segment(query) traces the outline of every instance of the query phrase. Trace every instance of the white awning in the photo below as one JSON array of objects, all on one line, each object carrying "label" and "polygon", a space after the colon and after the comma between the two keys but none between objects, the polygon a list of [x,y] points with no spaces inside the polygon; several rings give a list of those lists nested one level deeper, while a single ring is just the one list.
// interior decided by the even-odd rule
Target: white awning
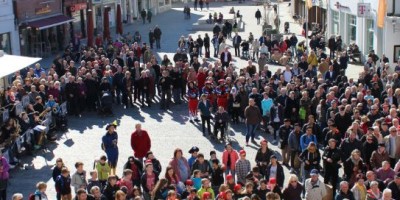
[{"label": "white awning", "polygon": [[24,68],[32,65],[40,61],[43,58],[31,57],[22,56],[10,55],[4,54],[4,55],[0,57],[0,78],[2,78],[14,73],[15,72]]}]

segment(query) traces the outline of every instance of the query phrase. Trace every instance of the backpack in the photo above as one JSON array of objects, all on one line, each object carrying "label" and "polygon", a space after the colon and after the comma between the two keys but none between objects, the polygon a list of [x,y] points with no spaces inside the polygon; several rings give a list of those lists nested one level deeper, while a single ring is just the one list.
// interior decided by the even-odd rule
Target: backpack
[{"label": "backpack", "polygon": [[[35,198],[36,194],[32,193],[31,193],[28,198],[28,200],[35,200]],[[42,199],[40,194],[37,196],[39,196],[39,200],[41,200]]]}]

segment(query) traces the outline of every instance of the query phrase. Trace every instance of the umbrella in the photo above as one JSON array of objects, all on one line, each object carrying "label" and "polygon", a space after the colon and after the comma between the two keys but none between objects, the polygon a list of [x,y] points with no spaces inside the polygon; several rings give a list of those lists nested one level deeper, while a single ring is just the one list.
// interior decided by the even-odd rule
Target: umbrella
[{"label": "umbrella", "polygon": [[117,6],[116,23],[116,33],[122,35],[123,33],[123,29],[122,20],[121,7],[119,3]]},{"label": "umbrella", "polygon": [[87,26],[87,46],[92,47],[93,47],[94,28],[93,15],[92,10],[90,9],[87,10],[87,16],[88,14],[87,19],[88,19]]},{"label": "umbrella", "polygon": [[108,7],[107,6],[104,10],[103,23],[104,26],[103,31],[103,36],[104,40],[108,40],[111,39],[110,33],[109,18],[109,12],[110,8]]}]

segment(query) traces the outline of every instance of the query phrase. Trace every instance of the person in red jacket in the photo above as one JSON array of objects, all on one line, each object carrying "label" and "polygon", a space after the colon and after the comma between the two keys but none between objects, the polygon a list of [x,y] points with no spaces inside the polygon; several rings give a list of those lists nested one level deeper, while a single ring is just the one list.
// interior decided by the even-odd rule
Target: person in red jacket
[{"label": "person in red jacket", "polygon": [[147,131],[141,129],[141,124],[136,124],[135,127],[136,131],[132,133],[131,138],[131,145],[133,152],[134,150],[134,155],[135,157],[143,162],[143,158],[146,157],[147,152],[150,151],[151,147],[151,141]]}]

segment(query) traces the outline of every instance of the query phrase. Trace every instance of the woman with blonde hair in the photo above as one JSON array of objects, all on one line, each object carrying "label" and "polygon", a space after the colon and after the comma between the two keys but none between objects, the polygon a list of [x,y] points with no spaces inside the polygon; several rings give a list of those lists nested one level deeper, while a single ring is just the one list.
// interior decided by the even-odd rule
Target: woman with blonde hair
[{"label": "woman with blonde hair", "polygon": [[304,189],[303,185],[298,181],[298,179],[297,175],[293,174],[292,173],[289,177],[289,179],[287,187],[283,190],[283,195],[282,193],[283,199],[297,200],[301,200],[302,199],[301,196],[302,192]]},{"label": "woman with blonde hair", "polygon": [[344,179],[349,182],[349,185],[353,185],[357,180],[357,175],[363,172],[364,166],[360,151],[357,149],[356,149],[352,151],[350,156],[344,163]]},{"label": "woman with blonde hair", "polygon": [[303,183],[308,177],[309,179],[309,172],[313,169],[318,169],[319,171],[319,165],[321,158],[320,154],[314,142],[310,142],[308,146],[299,156],[300,161],[304,162],[303,163],[302,165],[303,171]]}]

